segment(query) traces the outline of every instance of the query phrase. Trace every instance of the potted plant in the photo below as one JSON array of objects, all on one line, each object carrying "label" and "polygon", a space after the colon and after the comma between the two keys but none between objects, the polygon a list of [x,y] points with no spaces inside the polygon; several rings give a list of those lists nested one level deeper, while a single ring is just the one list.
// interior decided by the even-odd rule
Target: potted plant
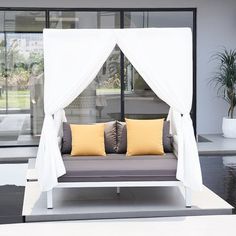
[{"label": "potted plant", "polygon": [[212,81],[217,89],[217,94],[221,97],[229,104],[228,115],[227,117],[223,117],[222,127],[223,135],[224,137],[229,138],[236,138],[236,118],[234,118],[234,111],[236,104],[236,49],[232,50],[229,50],[225,49],[221,52],[216,53],[213,58],[219,62],[219,65],[218,70],[215,74],[211,81],[211,83]]}]

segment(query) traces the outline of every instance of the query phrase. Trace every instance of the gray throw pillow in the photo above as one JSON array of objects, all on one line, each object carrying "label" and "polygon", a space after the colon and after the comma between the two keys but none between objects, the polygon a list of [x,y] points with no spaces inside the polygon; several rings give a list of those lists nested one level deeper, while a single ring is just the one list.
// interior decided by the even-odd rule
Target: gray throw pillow
[{"label": "gray throw pillow", "polygon": [[105,149],[106,153],[116,153],[116,145],[117,141],[116,128],[116,121],[112,121],[104,123],[105,125],[104,129],[105,133],[104,132],[105,144]]},{"label": "gray throw pillow", "polygon": [[127,151],[127,132],[126,123],[124,122],[117,121],[117,153],[126,153]]},{"label": "gray throw pillow", "polygon": [[[124,122],[117,121],[117,153],[126,153],[127,151],[127,134],[126,123]],[[172,152],[172,137],[169,132],[170,128],[170,122],[168,121],[164,121],[163,132],[163,142],[164,152],[168,153],[171,152]]]},{"label": "gray throw pillow", "polygon": [[69,154],[71,153],[72,145],[72,140],[70,124],[69,124],[65,122],[63,122],[63,134],[61,148],[61,153],[64,154]]},{"label": "gray throw pillow", "polygon": [[170,121],[164,121],[163,132],[163,143],[164,151],[165,153],[169,153],[173,151],[172,144],[173,140],[171,139],[173,138],[171,134],[170,136]]},{"label": "gray throw pillow", "polygon": [[[104,123],[105,125],[104,129],[105,149],[106,153],[115,153],[116,151],[116,138],[117,140],[116,133],[116,121],[113,121]],[[71,153],[72,145],[72,140],[70,124],[69,124],[65,122],[63,124],[63,135],[61,149],[61,153],[64,154],[69,154]]]}]

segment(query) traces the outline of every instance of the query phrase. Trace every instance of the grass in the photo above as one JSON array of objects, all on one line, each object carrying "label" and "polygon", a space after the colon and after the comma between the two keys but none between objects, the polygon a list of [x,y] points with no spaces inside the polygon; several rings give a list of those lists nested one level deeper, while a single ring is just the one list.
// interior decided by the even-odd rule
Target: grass
[{"label": "grass", "polygon": [[119,88],[98,88],[100,89],[96,89],[97,96],[98,95],[104,95],[115,94],[119,94],[121,93],[121,89]]},{"label": "grass", "polygon": [[[15,90],[13,91],[8,91],[8,108],[11,109],[30,109],[30,92],[29,90],[25,90],[19,91]],[[6,92],[4,92],[0,98],[0,109],[5,109],[6,107]]]},{"label": "grass", "polygon": [[[28,90],[19,90],[21,91],[15,90],[11,90],[13,91],[8,91],[8,108],[11,109],[17,109],[15,110],[24,109],[30,109],[30,91]],[[115,89],[110,89],[102,88],[95,91],[97,91],[97,95],[107,95],[120,94],[120,90],[119,88]],[[0,98],[0,109],[6,109],[6,92],[4,92]]]}]

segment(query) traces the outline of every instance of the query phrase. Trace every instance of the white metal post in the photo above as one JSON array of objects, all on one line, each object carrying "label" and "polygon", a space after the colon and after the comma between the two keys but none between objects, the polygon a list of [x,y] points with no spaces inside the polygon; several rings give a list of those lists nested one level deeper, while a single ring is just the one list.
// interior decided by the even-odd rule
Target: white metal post
[{"label": "white metal post", "polygon": [[187,187],[185,187],[185,202],[186,208],[191,208],[192,204],[192,195],[191,197],[192,193],[191,195],[191,189]]},{"label": "white metal post", "polygon": [[53,209],[53,190],[49,190],[48,192],[47,190],[47,208],[49,209]]}]

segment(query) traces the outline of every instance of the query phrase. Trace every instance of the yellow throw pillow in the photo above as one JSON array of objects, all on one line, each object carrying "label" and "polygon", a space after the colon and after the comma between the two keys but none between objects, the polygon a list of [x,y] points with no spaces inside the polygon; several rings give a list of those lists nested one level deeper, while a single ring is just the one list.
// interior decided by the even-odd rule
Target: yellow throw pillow
[{"label": "yellow throw pillow", "polygon": [[154,154],[159,155],[163,155],[164,153],[162,137],[163,133],[163,127],[164,121],[163,119],[147,120],[142,120],[124,119],[126,120],[127,130],[127,151],[126,155],[128,156],[141,155],[150,155]]},{"label": "yellow throw pillow", "polygon": [[70,128],[71,126],[72,142],[72,148],[71,155],[73,156],[77,155],[86,156],[106,156],[104,140],[104,124],[79,125],[70,124]]}]

